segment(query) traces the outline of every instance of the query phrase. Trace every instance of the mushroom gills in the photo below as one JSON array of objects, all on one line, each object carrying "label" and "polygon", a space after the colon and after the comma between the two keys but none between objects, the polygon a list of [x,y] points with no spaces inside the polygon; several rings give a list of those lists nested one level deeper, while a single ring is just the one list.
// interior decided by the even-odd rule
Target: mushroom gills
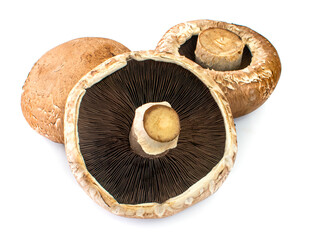
[{"label": "mushroom gills", "polygon": [[[134,60],[128,60],[127,65],[98,82],[87,90],[81,101],[77,123],[78,127],[79,147],[87,169],[100,185],[114,197],[118,203],[129,204],[138,204],[154,202],[161,203],[181,194],[209,173],[223,157],[225,149],[226,131],[223,117],[219,108],[206,85],[192,73],[176,64],[151,60],[138,61]],[[167,153],[152,158],[139,155],[131,148],[129,137],[136,109],[144,104],[152,102],[166,102],[178,113],[181,129],[176,148],[169,149]]]},{"label": "mushroom gills", "polygon": [[[180,46],[179,50],[179,54],[186,57],[191,60],[197,63],[200,65],[198,62],[196,62],[196,57],[195,52],[197,44],[198,39],[198,35],[194,35],[183,44]],[[252,55],[250,50],[248,46],[246,44],[244,47],[240,66],[233,70],[240,70],[245,68],[250,65],[252,59]],[[220,70],[223,71],[230,71],[228,70]]]}]

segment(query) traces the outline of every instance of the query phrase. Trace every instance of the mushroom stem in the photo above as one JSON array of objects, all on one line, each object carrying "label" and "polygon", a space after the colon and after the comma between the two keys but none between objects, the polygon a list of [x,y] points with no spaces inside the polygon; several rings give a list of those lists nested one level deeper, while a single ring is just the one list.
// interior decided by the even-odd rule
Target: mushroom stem
[{"label": "mushroom stem", "polygon": [[175,148],[177,145],[178,138],[180,131],[180,123],[178,115],[168,102],[159,102],[157,103],[148,103],[143,105],[136,109],[134,118],[131,129],[129,138],[131,147],[136,153],[142,156],[147,157],[157,157],[166,153],[170,149]]},{"label": "mushroom stem", "polygon": [[239,36],[230,31],[224,29],[216,28],[208,28],[208,29],[201,31],[199,35],[195,52],[196,60],[197,63],[204,67],[220,71],[224,71],[235,70],[239,68],[241,63],[244,46],[245,46]]}]

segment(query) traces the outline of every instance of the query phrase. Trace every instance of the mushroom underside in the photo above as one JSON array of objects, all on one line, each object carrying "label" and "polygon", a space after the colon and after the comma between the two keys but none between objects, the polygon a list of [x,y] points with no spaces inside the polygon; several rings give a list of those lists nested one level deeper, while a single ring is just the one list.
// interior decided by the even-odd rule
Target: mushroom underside
[{"label": "mushroom underside", "polygon": [[[179,47],[179,54],[186,57],[192,61],[196,62],[198,64],[196,61],[196,57],[195,53],[198,37],[198,35],[194,35],[183,44]],[[233,70],[229,70],[229,71],[233,71],[240,70],[245,68],[251,64],[252,56],[251,52],[248,45],[245,45],[243,52],[241,63],[238,69]]]},{"label": "mushroom underside", "polygon": [[[79,148],[87,169],[100,185],[115,198],[118,203],[129,204],[137,204],[153,202],[162,203],[171,198],[181,194],[205,176],[217,165],[224,155],[226,138],[226,131],[223,118],[220,109],[206,85],[192,73],[176,64],[151,60],[140,61],[129,60],[126,66],[108,76],[86,90],[80,104],[77,122],[78,126]],[[179,116],[181,130],[176,148],[168,150],[165,154],[153,158],[143,157],[133,151],[130,146],[129,135],[135,112],[138,107],[146,103],[168,101]]]}]

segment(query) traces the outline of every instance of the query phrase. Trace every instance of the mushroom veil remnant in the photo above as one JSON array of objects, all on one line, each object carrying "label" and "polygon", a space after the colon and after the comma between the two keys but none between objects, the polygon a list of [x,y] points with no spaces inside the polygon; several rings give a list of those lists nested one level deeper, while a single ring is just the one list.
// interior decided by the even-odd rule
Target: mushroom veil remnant
[{"label": "mushroom veil remnant", "polygon": [[95,68],[83,77],[70,92],[66,105],[64,124],[66,154],[73,173],[77,181],[90,197],[101,206],[115,214],[126,217],[145,218],[159,218],[172,215],[204,199],[215,192],[225,180],[233,165],[237,149],[235,128],[230,108],[224,95],[217,84],[187,58],[171,54],[152,51],[139,51],[119,55],[109,59]]},{"label": "mushroom veil remnant", "polygon": [[226,95],[231,107],[232,111],[234,117],[240,117],[253,111],[263,104],[269,97],[275,88],[279,79],[281,71],[281,63],[277,51],[267,39],[251,29],[243,26],[218,21],[206,20],[196,20],[178,24],[167,31],[158,44],[156,50],[160,52],[167,52],[186,57],[205,69],[203,71],[216,81]]},{"label": "mushroom veil remnant", "polygon": [[21,99],[21,105],[23,114],[30,126],[42,135],[55,142],[64,143],[63,126],[63,122],[66,100],[69,93],[73,86],[77,83],[80,78],[92,69],[109,58],[122,53],[130,51],[129,49],[114,40],[103,38],[89,37],[71,40],[52,49],[43,55],[35,64],[31,70],[24,84]]}]

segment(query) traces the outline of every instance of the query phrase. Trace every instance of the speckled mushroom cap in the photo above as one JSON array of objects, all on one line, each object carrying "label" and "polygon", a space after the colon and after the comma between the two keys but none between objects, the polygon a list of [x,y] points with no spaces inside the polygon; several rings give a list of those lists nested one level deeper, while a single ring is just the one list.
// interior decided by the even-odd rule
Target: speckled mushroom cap
[{"label": "speckled mushroom cap", "polygon": [[[204,199],[215,192],[221,185],[229,173],[234,163],[237,149],[236,137],[236,133],[232,115],[229,105],[221,89],[203,70],[199,65],[194,64],[187,58],[166,53],[161,53],[153,51],[140,51],[138,52],[125,53],[111,58],[98,66],[81,78],[69,94],[66,104],[64,123],[65,147],[68,160],[72,171],[77,181],[87,194],[99,205],[117,215],[126,217],[141,218],[160,218],[172,215]],[[224,145],[221,158],[207,174],[180,194],[169,199],[163,202],[144,202],[136,204],[128,204],[124,202],[118,202],[115,197],[100,184],[98,179],[91,174],[83,154],[81,146],[82,138],[86,135],[80,135],[80,130],[81,107],[89,91],[95,86],[102,88],[107,85],[98,85],[108,80],[108,77],[123,69],[124,73],[130,61],[140,63],[150,61],[157,62],[172,63],[188,71],[196,77],[202,82],[202,86],[206,86],[219,109],[219,114],[223,118],[222,122],[224,130]],[[95,150],[101,149],[104,145],[99,148],[96,139],[90,139],[87,144],[96,144]],[[116,118],[120,117],[116,109],[109,105],[113,112]],[[88,115],[86,121],[91,118],[87,124],[92,124],[93,119]],[[111,145],[121,140],[116,138]],[[115,163],[109,162],[109,164],[119,164],[116,158]],[[90,131],[98,131],[95,126]],[[129,179],[126,179],[127,183],[129,186]],[[109,145],[105,148],[109,151]],[[98,98],[101,102],[103,98]],[[93,111],[98,112],[95,108]],[[109,128],[108,124],[105,128]]]},{"label": "speckled mushroom cap", "polygon": [[[280,76],[281,70],[281,63],[277,52],[271,43],[265,38],[256,32],[246,27],[219,21],[205,20],[197,20],[183,23],[177,25],[168,30],[157,45],[156,50],[160,52],[168,52],[177,55],[187,55],[182,52],[182,47],[186,45],[191,45],[193,55],[194,52],[198,34],[202,31],[209,28],[220,28],[228,30],[236,34],[241,38],[245,45],[243,62],[240,70],[226,71],[219,71],[204,69],[205,73],[216,81],[226,95],[231,107],[232,111],[234,117],[240,117],[253,111],[263,104],[271,94],[276,86]],[[194,55],[186,56],[195,62]]]},{"label": "speckled mushroom cap", "polygon": [[40,134],[55,142],[64,143],[63,127],[64,109],[67,96],[72,88],[83,75],[107,59],[121,53],[130,51],[129,49],[114,40],[104,38],[90,37],[85,37],[72,40],[62,44],[52,49],[43,55],[35,64],[31,70],[24,84],[21,99],[21,105],[24,116],[30,126]]}]

